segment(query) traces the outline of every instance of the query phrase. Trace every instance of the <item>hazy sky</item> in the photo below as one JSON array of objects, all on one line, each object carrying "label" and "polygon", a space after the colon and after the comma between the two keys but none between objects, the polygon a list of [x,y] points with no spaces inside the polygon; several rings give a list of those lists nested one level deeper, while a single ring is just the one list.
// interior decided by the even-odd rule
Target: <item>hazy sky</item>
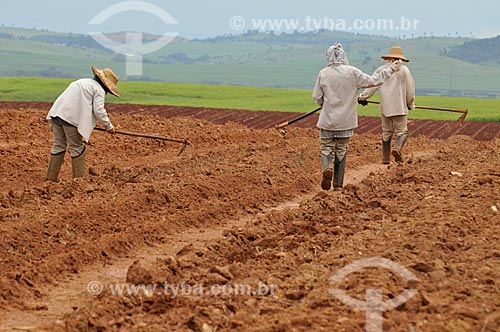
[{"label": "hazy sky", "polygon": [[[175,33],[184,38],[201,38],[223,34],[243,32],[249,29],[270,30],[271,25],[282,32],[301,31],[312,31],[318,28],[342,30],[353,32],[393,35],[417,36],[428,35],[492,37],[500,34],[500,0],[476,0],[465,5],[452,1],[425,0],[392,2],[389,6],[381,1],[336,1],[318,0],[314,1],[250,0],[245,1],[229,0],[176,0],[121,1],[115,0],[89,0],[81,1],[59,0],[4,0],[0,12],[0,23],[6,26],[12,26],[53,30],[51,31],[85,33],[94,32],[139,31],[159,34]],[[94,17],[113,5],[121,5],[113,10],[102,14],[98,25],[88,24]],[[145,4],[151,4],[157,7],[152,9]],[[165,15],[152,15],[152,11]],[[137,10],[141,5],[145,8]]]}]

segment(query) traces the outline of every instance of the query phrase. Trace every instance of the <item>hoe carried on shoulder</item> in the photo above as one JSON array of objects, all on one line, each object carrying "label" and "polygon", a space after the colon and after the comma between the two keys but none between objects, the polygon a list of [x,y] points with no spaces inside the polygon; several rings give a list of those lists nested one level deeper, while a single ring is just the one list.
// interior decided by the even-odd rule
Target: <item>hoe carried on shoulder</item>
[{"label": "hoe carried on shoulder", "polygon": [[[177,139],[169,138],[161,136],[145,134],[116,130],[116,134],[119,134],[129,136],[146,138],[165,141],[180,143],[182,144],[182,146],[178,154],[179,155],[183,153],[187,146],[192,144],[186,139]],[[102,131],[106,131],[106,129],[97,127],[96,126],[95,130]]]}]

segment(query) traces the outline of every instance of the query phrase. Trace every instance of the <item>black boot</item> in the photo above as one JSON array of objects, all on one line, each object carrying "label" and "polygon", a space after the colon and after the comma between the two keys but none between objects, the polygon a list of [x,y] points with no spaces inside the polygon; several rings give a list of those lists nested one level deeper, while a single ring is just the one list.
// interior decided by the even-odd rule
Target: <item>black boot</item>
[{"label": "black boot", "polygon": [[403,160],[402,153],[402,149],[408,137],[408,134],[402,134],[404,135],[397,136],[395,140],[396,142],[395,147],[392,151],[392,155],[394,156],[396,162],[402,162]]},{"label": "black boot", "polygon": [[56,182],[60,181],[59,180],[58,176],[62,165],[64,161],[65,151],[62,152],[58,154],[51,154],[48,167],[47,170],[46,179],[50,181]]},{"label": "black boot", "polygon": [[334,169],[334,179],[333,177],[334,189],[336,191],[341,191],[343,187],[345,169],[346,159],[347,155],[346,154],[342,160],[340,160],[336,157],[335,156]]},{"label": "black boot", "polygon": [[333,173],[331,162],[332,162],[332,156],[331,154],[327,156],[326,156],[322,154],[321,156],[322,164],[322,177],[321,188],[324,190],[328,190],[331,188]]},{"label": "black boot", "polygon": [[73,178],[80,178],[85,176],[86,165],[85,146],[83,150],[78,157],[72,157],[72,166]]},{"label": "black boot", "polygon": [[382,140],[382,164],[390,164],[391,143],[391,141],[392,137],[392,135],[390,139],[386,141]]}]

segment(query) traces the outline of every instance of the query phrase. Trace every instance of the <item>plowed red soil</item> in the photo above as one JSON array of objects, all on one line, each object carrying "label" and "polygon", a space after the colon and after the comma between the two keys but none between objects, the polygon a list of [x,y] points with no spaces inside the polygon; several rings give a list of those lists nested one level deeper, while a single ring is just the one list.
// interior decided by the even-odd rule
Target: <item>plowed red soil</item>
[{"label": "plowed red soil", "polygon": [[[69,154],[62,171],[60,184],[43,181],[52,139],[45,119],[47,104],[4,104],[0,112],[0,233],[0,331],[319,331],[365,331],[365,310],[355,309],[336,298],[330,291],[341,288],[350,296],[364,301],[367,289],[380,289],[386,302],[410,288],[419,291],[405,303],[383,313],[383,331],[500,331],[500,138],[481,141],[462,135],[441,139],[414,136],[407,142],[404,163],[381,166],[379,133],[355,135],[350,143],[346,174],[346,189],[342,192],[322,192],[318,186],[321,179],[317,130],[292,127],[284,140],[275,129],[253,129],[224,117],[219,124],[195,118],[165,115],[165,107],[158,108],[159,115],[127,114],[122,105],[119,112],[111,111],[111,120],[123,130],[189,139],[193,144],[178,157],[179,144],[95,132],[87,149],[88,177],[72,180]],[[330,278],[342,269],[365,258],[387,259],[414,274],[418,281],[409,281],[397,273],[381,267],[361,268],[334,284]],[[271,117],[266,126],[276,124]]]},{"label": "plowed red soil", "polygon": [[[108,111],[123,114],[143,114],[156,115],[167,118],[178,117],[190,117],[209,121],[215,124],[225,124],[229,122],[238,123],[252,129],[267,129],[296,118],[299,114],[291,112],[277,112],[221,109],[179,106],[153,105],[107,104]],[[462,123],[455,121],[409,120],[408,127],[414,137],[423,136],[430,138],[444,139],[456,135],[465,135],[481,141],[493,140],[500,137],[500,122],[467,122]],[[375,117],[359,117],[359,127],[355,130],[359,134],[372,133],[378,135],[381,131],[380,119]],[[49,109],[51,105],[47,103],[37,102],[0,102],[0,108],[13,109]],[[318,118],[317,113],[291,125],[300,128],[315,128]]]}]

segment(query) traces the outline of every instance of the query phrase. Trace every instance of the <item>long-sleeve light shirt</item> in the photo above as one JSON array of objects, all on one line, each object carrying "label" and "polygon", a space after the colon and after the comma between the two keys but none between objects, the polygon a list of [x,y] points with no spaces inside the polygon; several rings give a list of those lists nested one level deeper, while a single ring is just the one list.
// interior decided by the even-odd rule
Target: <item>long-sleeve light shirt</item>
[{"label": "long-sleeve light shirt", "polygon": [[[408,115],[408,109],[414,109],[415,91],[415,83],[408,67],[401,65],[400,71],[396,73],[384,82],[383,86],[366,89],[359,97],[363,99],[368,99],[373,96],[379,88],[381,98],[380,109],[381,114],[386,117],[404,115]],[[377,69],[374,73],[377,73],[388,68],[389,64],[385,64]]]},{"label": "long-sleeve light shirt", "polygon": [[317,104],[323,108],[320,114],[317,127],[321,129],[333,131],[340,131],[353,129],[358,126],[357,107],[357,101],[359,89],[377,86],[381,85],[387,79],[393,74],[393,70],[389,68],[382,70],[378,73],[371,76],[352,66],[338,64],[334,64],[322,69],[319,73],[312,95]]},{"label": "long-sleeve light shirt", "polygon": [[61,95],[56,99],[49,112],[46,119],[50,121],[52,117],[58,117],[72,125],[78,128],[78,132],[82,135],[86,142],[89,140],[92,132],[96,124],[96,120],[100,122],[108,131],[114,128],[109,118],[107,112],[104,106],[105,100],[105,91],[98,82],[90,78],[84,78],[71,83]]}]

